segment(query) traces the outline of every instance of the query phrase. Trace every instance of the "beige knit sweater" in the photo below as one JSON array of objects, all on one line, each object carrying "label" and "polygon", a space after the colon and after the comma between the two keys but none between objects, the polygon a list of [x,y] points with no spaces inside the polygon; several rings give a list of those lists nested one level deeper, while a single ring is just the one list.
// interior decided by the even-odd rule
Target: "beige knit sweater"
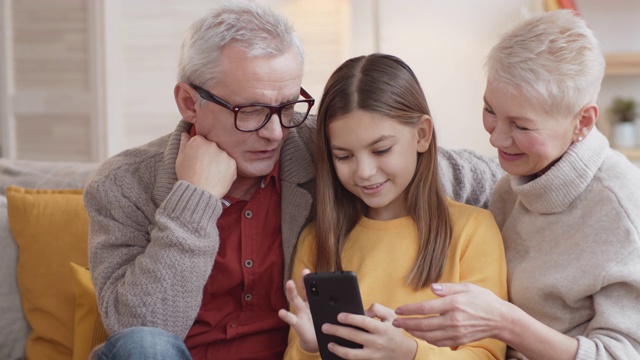
[{"label": "beige knit sweater", "polygon": [[[619,153],[611,150],[605,137],[594,129],[584,141],[572,145],[564,156],[545,174],[534,180],[512,176],[503,177],[497,185],[490,207],[503,235],[508,265],[508,284],[510,300],[533,317],[556,330],[580,340],[576,360],[607,359],[632,360],[640,357],[640,170]],[[527,329],[512,329],[523,332]]]}]

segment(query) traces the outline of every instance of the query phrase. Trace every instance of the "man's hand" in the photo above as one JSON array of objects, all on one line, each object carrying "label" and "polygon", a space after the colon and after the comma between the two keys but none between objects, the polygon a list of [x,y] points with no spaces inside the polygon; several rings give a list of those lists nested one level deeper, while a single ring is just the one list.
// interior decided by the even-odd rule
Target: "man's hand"
[{"label": "man's hand", "polygon": [[229,190],[237,175],[236,162],[224,151],[218,147],[216,143],[208,140],[202,136],[196,135],[192,137],[187,133],[181,133],[181,140],[175,167],[177,178],[179,180],[184,180],[192,184],[208,191],[219,198],[225,196]]}]

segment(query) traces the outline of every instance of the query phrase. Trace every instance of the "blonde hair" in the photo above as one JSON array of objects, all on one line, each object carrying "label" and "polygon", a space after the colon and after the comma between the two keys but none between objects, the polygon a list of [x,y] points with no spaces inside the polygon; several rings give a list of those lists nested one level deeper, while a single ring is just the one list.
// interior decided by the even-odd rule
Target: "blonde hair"
[{"label": "blonde hair", "polygon": [[[328,125],[334,119],[358,109],[395,119],[403,124],[415,127],[423,115],[430,115],[429,107],[419,82],[412,70],[401,60],[394,56],[382,54],[373,54],[347,60],[332,74],[326,85],[318,110],[316,139],[317,203],[316,235],[317,239],[316,271],[342,270],[340,256],[348,236],[367,208],[363,201],[348,191],[339,181],[333,164],[328,135]],[[406,281],[419,289],[439,280],[442,275],[451,238],[451,222],[438,172],[436,137],[434,133],[427,151],[418,155],[416,171],[405,193],[408,210],[417,227],[419,240],[419,251],[414,265]]]},{"label": "blonde hair", "polygon": [[549,113],[557,114],[567,117],[574,116],[585,104],[596,102],[600,89],[605,67],[605,60],[596,38],[585,22],[570,10],[557,10],[534,16],[505,34],[489,53],[485,66],[489,80],[505,85],[513,91],[542,102]]}]

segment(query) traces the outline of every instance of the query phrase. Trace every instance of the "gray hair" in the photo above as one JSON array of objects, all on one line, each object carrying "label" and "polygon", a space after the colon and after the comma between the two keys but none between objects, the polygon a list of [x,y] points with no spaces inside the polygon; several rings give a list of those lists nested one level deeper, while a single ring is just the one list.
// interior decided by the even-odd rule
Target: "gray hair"
[{"label": "gray hair", "polygon": [[301,42],[294,32],[294,28],[286,18],[267,7],[252,2],[236,1],[225,3],[191,25],[184,37],[178,64],[178,81],[193,83],[206,88],[213,86],[218,77],[222,50],[228,44],[232,43],[244,51],[250,57],[280,55],[286,53],[294,45],[300,56],[301,61],[304,61],[304,52]]},{"label": "gray hair", "polygon": [[596,101],[600,90],[605,68],[605,60],[596,38],[583,19],[574,14],[571,10],[557,10],[534,16],[505,34],[502,38],[491,50],[485,65],[488,78],[508,87],[513,91],[542,102],[548,112],[565,117],[572,117],[585,105]]}]

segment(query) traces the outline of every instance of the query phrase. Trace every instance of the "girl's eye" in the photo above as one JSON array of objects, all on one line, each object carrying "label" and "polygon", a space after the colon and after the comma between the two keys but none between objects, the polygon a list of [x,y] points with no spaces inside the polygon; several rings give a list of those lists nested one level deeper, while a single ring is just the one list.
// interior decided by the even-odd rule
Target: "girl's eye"
[{"label": "girl's eye", "polygon": [[519,130],[525,131],[529,130],[528,128],[520,126],[519,125],[514,123],[515,128]]},{"label": "girl's eye", "polygon": [[486,106],[484,107],[484,111],[491,115],[495,115],[495,114],[492,109]]},{"label": "girl's eye", "polygon": [[337,161],[345,161],[349,159],[350,157],[350,155],[338,155],[334,154],[334,159]]},{"label": "girl's eye", "polygon": [[378,155],[382,155],[388,152],[391,148],[392,147],[389,147],[384,149],[373,151],[374,154]]}]

